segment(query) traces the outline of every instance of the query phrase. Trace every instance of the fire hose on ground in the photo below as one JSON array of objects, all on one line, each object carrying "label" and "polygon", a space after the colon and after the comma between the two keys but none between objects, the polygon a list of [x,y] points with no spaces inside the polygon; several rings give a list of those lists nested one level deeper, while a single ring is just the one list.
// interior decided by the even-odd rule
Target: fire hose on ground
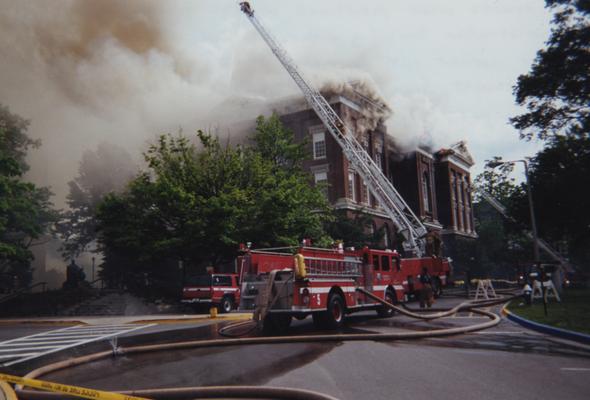
[{"label": "fire hose on ground", "polygon": [[[427,314],[417,313],[390,303],[359,288],[358,290],[384,305],[410,317],[425,320],[431,320],[451,315],[461,311],[470,311],[488,317],[489,321],[468,326],[415,332],[345,334],[343,333],[311,335],[260,337],[199,340],[159,344],[124,347],[83,356],[47,365],[30,372],[24,377],[32,379],[54,372],[118,355],[129,355],[171,350],[263,344],[329,342],[360,341],[383,341],[439,337],[472,332],[493,327],[501,321],[499,315],[476,308],[493,306],[510,300],[515,297],[464,302],[448,310]],[[284,388],[247,386],[215,386],[213,387],[195,387],[135,390],[131,391],[116,391],[124,395],[158,399],[173,399],[196,398],[204,399],[223,398],[302,399],[334,400],[334,397],[307,390]],[[64,394],[27,390],[17,386],[17,393],[20,399],[40,400],[61,398]],[[227,327],[235,327],[246,324],[242,322]]]}]

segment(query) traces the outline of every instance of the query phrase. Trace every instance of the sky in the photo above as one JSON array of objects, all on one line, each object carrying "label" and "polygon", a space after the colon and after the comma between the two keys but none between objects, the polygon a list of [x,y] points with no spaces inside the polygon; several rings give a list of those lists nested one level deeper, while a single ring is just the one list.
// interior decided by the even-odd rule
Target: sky
[{"label": "sky", "polygon": [[[82,153],[106,141],[125,147],[139,163],[143,149],[159,134],[180,131],[188,134],[199,128],[213,130],[227,122],[256,117],[237,107],[229,108],[227,113],[217,113],[220,104],[270,100],[299,93],[296,87],[234,1],[226,0],[18,0],[0,0],[0,103],[9,106],[11,111],[31,120],[29,135],[42,139],[43,147],[30,153],[30,179],[55,191],[55,205],[63,206],[68,181],[75,176]],[[360,79],[371,83],[394,112],[387,122],[388,133],[402,143],[412,144],[412,139],[427,136],[439,148],[464,139],[476,161],[472,174],[481,172],[485,160],[497,155],[509,160],[533,155],[542,145],[520,141],[517,132],[508,123],[508,119],[522,111],[514,103],[512,89],[519,75],[528,72],[535,56],[549,36],[550,16],[542,0],[435,0],[297,1],[253,0],[251,4],[262,23],[275,36],[314,85]],[[223,127],[219,134],[233,134]]]}]

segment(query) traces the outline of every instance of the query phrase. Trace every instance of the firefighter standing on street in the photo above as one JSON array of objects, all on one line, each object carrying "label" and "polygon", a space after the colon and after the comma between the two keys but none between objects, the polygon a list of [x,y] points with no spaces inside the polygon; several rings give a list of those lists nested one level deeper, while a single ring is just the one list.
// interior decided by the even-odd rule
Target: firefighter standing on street
[{"label": "firefighter standing on street", "polygon": [[420,292],[420,308],[424,308],[426,307],[430,308],[434,302],[434,295],[432,285],[432,279],[428,272],[427,268],[424,267],[420,276],[420,281],[422,285],[422,288]]}]

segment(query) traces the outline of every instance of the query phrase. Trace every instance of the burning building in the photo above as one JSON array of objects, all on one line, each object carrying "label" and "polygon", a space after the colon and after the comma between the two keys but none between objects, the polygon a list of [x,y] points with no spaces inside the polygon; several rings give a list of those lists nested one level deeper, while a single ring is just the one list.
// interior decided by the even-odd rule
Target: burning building
[{"label": "burning building", "polygon": [[[389,135],[384,122],[391,114],[390,108],[367,88],[357,84],[346,84],[339,86],[331,85],[323,89],[322,93],[339,116],[351,129],[359,142],[384,173],[429,231],[440,237],[445,245],[443,252],[446,256],[455,257],[458,237],[469,240],[477,237],[474,227],[470,182],[470,170],[474,162],[464,142],[459,142],[446,148],[435,150],[420,146],[409,152],[400,150],[393,137]],[[284,125],[293,131],[297,141],[307,141],[310,157],[303,165],[312,175],[314,184],[324,184],[326,197],[334,208],[345,210],[351,215],[362,212],[372,217],[372,230],[383,229],[383,247],[402,250],[393,224],[371,193],[361,178],[350,165],[337,142],[331,136],[313,110],[301,99],[288,99],[273,105]]]}]

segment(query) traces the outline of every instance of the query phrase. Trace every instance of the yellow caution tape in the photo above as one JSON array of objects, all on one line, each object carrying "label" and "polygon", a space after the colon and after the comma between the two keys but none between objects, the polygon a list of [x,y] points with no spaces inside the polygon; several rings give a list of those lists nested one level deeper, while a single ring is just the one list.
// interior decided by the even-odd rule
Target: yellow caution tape
[{"label": "yellow caution tape", "polygon": [[48,391],[61,393],[77,397],[89,399],[114,400],[146,400],[148,399],[125,395],[117,393],[103,391],[92,389],[66,385],[62,384],[14,376],[0,373],[0,381],[4,381],[25,386]]}]

